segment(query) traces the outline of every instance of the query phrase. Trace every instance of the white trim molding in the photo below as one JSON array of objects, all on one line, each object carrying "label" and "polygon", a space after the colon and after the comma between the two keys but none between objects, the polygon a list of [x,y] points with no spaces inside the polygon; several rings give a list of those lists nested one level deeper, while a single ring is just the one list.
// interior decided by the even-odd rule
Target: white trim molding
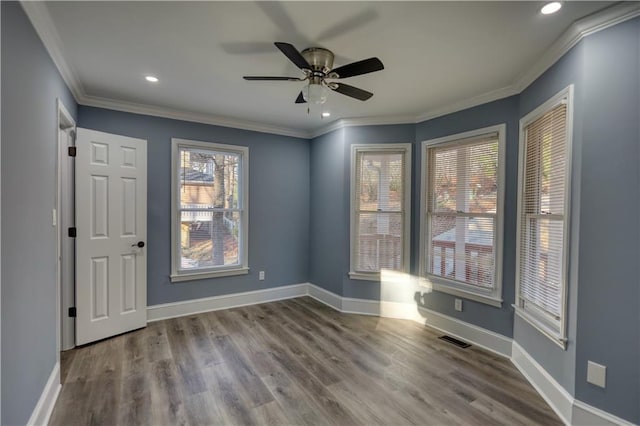
[{"label": "white trim molding", "polygon": [[550,406],[566,425],[571,424],[572,408],[574,398],[530,355],[514,340],[513,344],[511,361],[529,382]]},{"label": "white trim molding", "polygon": [[514,340],[511,361],[566,425],[589,426],[603,426],[616,425],[631,426],[634,424],[628,421],[576,399],[566,390],[523,348]]},{"label": "white trim molding", "polygon": [[515,92],[519,93],[532,83],[563,56],[573,47],[583,39],[588,36],[623,22],[634,18],[640,15],[640,3],[636,2],[623,2],[623,3],[612,6],[576,21],[533,63],[526,70],[512,85]]},{"label": "white trim molding", "polygon": [[[309,296],[340,312],[412,320],[469,342],[499,355],[510,358],[512,362],[558,415],[566,425],[619,425],[630,426],[634,424],[573,398],[553,377],[516,342],[509,338],[488,330],[435,311],[418,306],[414,303],[406,303],[349,298],[345,298],[311,283],[302,283],[273,288],[150,306],[147,309],[148,322],[157,321],[201,313],[300,297]],[[60,378],[60,364],[56,363],[27,424],[31,426],[47,425],[61,389]]]},{"label": "white trim molding", "polygon": [[[421,164],[419,211],[419,274],[432,289],[438,291],[473,300],[496,307],[502,307],[502,290],[504,207],[504,202],[506,182],[505,174],[506,166],[506,123],[495,125],[424,141],[421,144],[419,160]],[[494,255],[493,288],[487,289],[429,273],[427,266],[431,259],[430,246],[431,223],[429,217],[432,213],[428,206],[428,201],[431,184],[429,180],[430,174],[430,150],[442,147],[462,147],[489,140],[497,139],[498,148],[497,157],[497,188],[495,222],[495,233],[493,247]],[[486,213],[485,218],[491,218]]]},{"label": "white trim molding", "polygon": [[27,423],[28,426],[42,426],[47,425],[56,403],[61,388],[60,373],[60,365],[57,361],[37,403]]},{"label": "white trim molding", "polygon": [[201,313],[244,306],[283,300],[307,295],[307,283],[276,287],[262,290],[251,291],[183,301],[156,305],[147,306],[147,322],[151,322]]},{"label": "white trim molding", "polygon": [[464,340],[502,356],[510,358],[511,354],[512,339],[494,332],[429,309],[418,306],[414,303],[406,303],[342,297],[312,284],[308,283],[308,295],[325,304],[341,312],[377,316],[388,318],[405,319],[411,320],[438,330]]},{"label": "white trim molding", "polygon": [[416,124],[416,116],[408,115],[406,116],[372,117],[348,118],[339,119],[325,126],[312,131],[308,135],[309,138],[314,138],[330,132],[348,127],[368,126],[375,125]]},{"label": "white trim molding", "polygon": [[[571,204],[573,141],[573,111],[574,85],[570,84],[522,118],[519,123],[519,146],[517,206],[516,243],[516,300],[513,306],[517,315],[526,321],[560,347],[566,351],[567,339],[567,317],[569,274],[569,256],[572,245],[570,232],[571,226]],[[522,272],[520,259],[527,254],[522,252],[524,217],[525,177],[529,163],[526,158],[528,150],[527,131],[528,126],[546,114],[562,104],[566,105],[564,159],[565,157],[564,184],[565,192],[561,219],[563,228],[562,251],[562,259],[560,305],[560,317],[557,325],[549,319],[544,311],[532,303],[528,308],[524,297],[521,293]]]},{"label": "white trim molding", "polygon": [[343,312],[342,305],[343,307],[343,298],[336,294],[325,289],[310,283],[307,283],[307,295],[333,308],[338,311]]},{"label": "white trim molding", "polygon": [[301,129],[290,128],[257,122],[210,114],[200,113],[178,110],[166,107],[155,106],[93,96],[85,95],[77,102],[82,105],[151,116],[178,120],[212,125],[224,127],[278,135],[308,139],[311,132]]},{"label": "white trim molding", "polygon": [[[171,143],[171,270],[170,279],[172,283],[194,280],[248,274],[249,270],[248,256],[249,248],[249,147],[236,145],[172,138]],[[211,155],[218,154],[237,156],[238,182],[236,189],[238,197],[236,208],[218,208],[217,211],[232,212],[239,214],[240,219],[238,245],[238,263],[233,265],[227,265],[204,268],[181,269],[181,234],[182,212],[190,210],[182,208],[180,171],[183,166],[181,153],[183,151],[199,150]],[[194,214],[201,212],[211,212],[211,210],[200,205],[198,209],[193,209]]]},{"label": "white trim molding", "polygon": [[79,104],[86,96],[85,92],[80,79],[77,74],[67,61],[62,42],[58,34],[50,15],[45,2],[38,2],[21,0],[20,4],[31,22],[36,32],[42,41],[51,58],[74,97]]},{"label": "white trim molding", "polygon": [[574,400],[571,421],[571,425],[588,426],[614,426],[618,425],[625,426],[633,426],[634,424],[628,421],[607,412],[594,407],[579,400]]},{"label": "white trim molding", "polygon": [[[410,265],[410,242],[411,232],[410,228],[411,210],[411,177],[412,143],[385,143],[381,144],[351,144],[350,169],[350,235],[349,278],[357,280],[380,281],[381,271],[367,271],[357,270],[357,263],[359,236],[359,224],[357,223],[359,214],[391,214],[400,213],[402,221],[402,249],[401,272],[408,273]],[[357,187],[358,153],[374,155],[395,154],[401,154],[402,162],[402,205],[399,211],[380,208],[373,210],[361,210],[359,191]],[[382,174],[383,165],[379,173]],[[384,181],[381,176],[380,182]],[[390,181],[390,172],[388,176]]]},{"label": "white trim molding", "polygon": [[66,59],[62,43],[44,2],[35,2],[22,0],[21,4],[66,84],[79,104],[128,112],[254,131],[309,139],[338,129],[353,126],[397,124],[414,124],[517,94],[522,91],[580,41],[590,35],[640,15],[640,2],[624,2],[574,22],[546,51],[541,57],[527,67],[524,72],[509,85],[464,99],[451,102],[447,105],[418,114],[405,116],[349,118],[340,119],[314,130],[297,129],[250,121],[201,113],[196,113],[139,103],[135,103],[88,95],[85,91],[80,79]]}]

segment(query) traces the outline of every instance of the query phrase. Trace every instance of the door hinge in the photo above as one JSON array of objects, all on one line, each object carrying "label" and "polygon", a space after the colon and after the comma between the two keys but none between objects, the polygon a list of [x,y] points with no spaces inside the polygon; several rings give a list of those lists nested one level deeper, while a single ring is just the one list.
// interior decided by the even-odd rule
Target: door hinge
[{"label": "door hinge", "polygon": [[76,307],[69,307],[68,310],[68,316],[71,317],[75,317],[77,316],[77,312]]},{"label": "door hinge", "polygon": [[72,227],[68,228],[68,236],[72,238],[76,238],[77,236],[77,228],[75,227]]},{"label": "door hinge", "polygon": [[72,146],[68,147],[68,156],[72,157],[76,157],[76,155],[77,151],[75,146]]}]

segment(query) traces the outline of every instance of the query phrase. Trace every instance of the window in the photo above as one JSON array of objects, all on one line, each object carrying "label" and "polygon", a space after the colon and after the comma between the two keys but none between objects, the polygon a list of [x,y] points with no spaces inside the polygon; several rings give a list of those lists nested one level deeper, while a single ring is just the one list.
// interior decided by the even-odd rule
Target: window
[{"label": "window", "polygon": [[410,166],[411,144],[377,144],[373,145],[352,145],[351,188],[351,262],[349,276],[354,279],[379,280],[381,269],[408,272],[409,264],[410,190],[411,177]]},{"label": "window", "polygon": [[570,148],[571,144],[570,129],[570,113],[572,90],[570,86],[521,120],[517,254],[517,290],[516,313],[560,345],[565,348],[567,275],[568,212],[570,183]]},{"label": "window", "polygon": [[423,186],[421,251],[421,274],[434,289],[496,306],[501,306],[502,245],[504,177],[504,147],[505,125],[500,125],[423,142]]},{"label": "window", "polygon": [[248,231],[248,148],[236,146],[176,139],[172,139],[172,282],[212,277],[244,274],[248,273],[247,255]]}]

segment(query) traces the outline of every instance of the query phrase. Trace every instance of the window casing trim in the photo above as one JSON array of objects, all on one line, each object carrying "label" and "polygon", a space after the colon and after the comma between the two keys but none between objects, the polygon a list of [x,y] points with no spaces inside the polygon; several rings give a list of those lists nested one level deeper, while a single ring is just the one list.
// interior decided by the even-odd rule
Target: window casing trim
[{"label": "window casing trim", "polygon": [[[571,193],[573,126],[573,111],[574,85],[572,84],[566,87],[522,118],[519,124],[519,153],[518,176],[517,210],[516,251],[516,291],[515,296],[516,302],[513,306],[517,315],[565,350],[567,341],[567,310],[569,281],[568,276],[571,242],[570,238],[571,200]],[[565,197],[563,209],[563,249],[562,272],[561,312],[559,330],[555,329],[546,318],[535,310],[526,307],[520,292],[521,270],[520,266],[521,248],[523,198],[524,194],[524,178],[526,158],[526,130],[527,126],[557,106],[566,103],[565,165]]]},{"label": "window casing trim", "polygon": [[[502,307],[503,234],[504,230],[504,202],[505,180],[506,138],[506,124],[505,123],[424,141],[421,145],[421,171],[419,253],[419,275],[424,278],[426,284],[435,290],[487,304],[496,307]],[[426,261],[429,250],[427,246],[427,237],[429,233],[429,222],[427,218],[427,209],[429,181],[429,157],[428,152],[429,148],[465,145],[475,140],[493,134],[497,134],[498,142],[498,168],[497,172],[498,186],[496,212],[495,261],[494,282],[494,289],[477,288],[467,284],[429,274]]]},{"label": "window casing trim", "polygon": [[[175,138],[171,138],[171,145],[171,270],[170,279],[172,283],[202,279],[248,274],[249,270],[248,264],[249,202],[249,159],[249,148],[244,146],[216,143]],[[233,265],[199,269],[192,271],[184,271],[179,269],[179,250],[178,246],[180,242],[178,213],[180,212],[180,200],[178,196],[180,188],[180,181],[178,177],[179,163],[179,148],[191,148],[222,152],[239,155],[241,159],[241,173],[240,177],[242,192],[240,202],[241,209],[242,237],[240,242],[241,246],[239,264]]]},{"label": "window casing trim", "polygon": [[403,188],[404,194],[402,210],[403,222],[403,257],[402,262],[403,268],[401,272],[409,273],[410,265],[410,232],[411,202],[411,179],[412,143],[386,143],[382,144],[351,144],[350,199],[350,263],[348,275],[350,279],[379,282],[381,279],[380,271],[372,272],[355,271],[356,229],[356,166],[357,154],[360,152],[394,152],[403,151],[404,159],[404,168],[403,172],[404,176]]}]

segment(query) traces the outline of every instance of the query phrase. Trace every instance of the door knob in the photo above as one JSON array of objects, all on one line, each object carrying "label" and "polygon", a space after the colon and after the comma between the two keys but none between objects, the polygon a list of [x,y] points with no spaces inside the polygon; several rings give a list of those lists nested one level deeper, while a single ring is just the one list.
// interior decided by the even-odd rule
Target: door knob
[{"label": "door knob", "polygon": [[134,244],[132,244],[132,247],[136,247],[143,248],[145,245],[146,244],[142,241],[140,241]]}]

